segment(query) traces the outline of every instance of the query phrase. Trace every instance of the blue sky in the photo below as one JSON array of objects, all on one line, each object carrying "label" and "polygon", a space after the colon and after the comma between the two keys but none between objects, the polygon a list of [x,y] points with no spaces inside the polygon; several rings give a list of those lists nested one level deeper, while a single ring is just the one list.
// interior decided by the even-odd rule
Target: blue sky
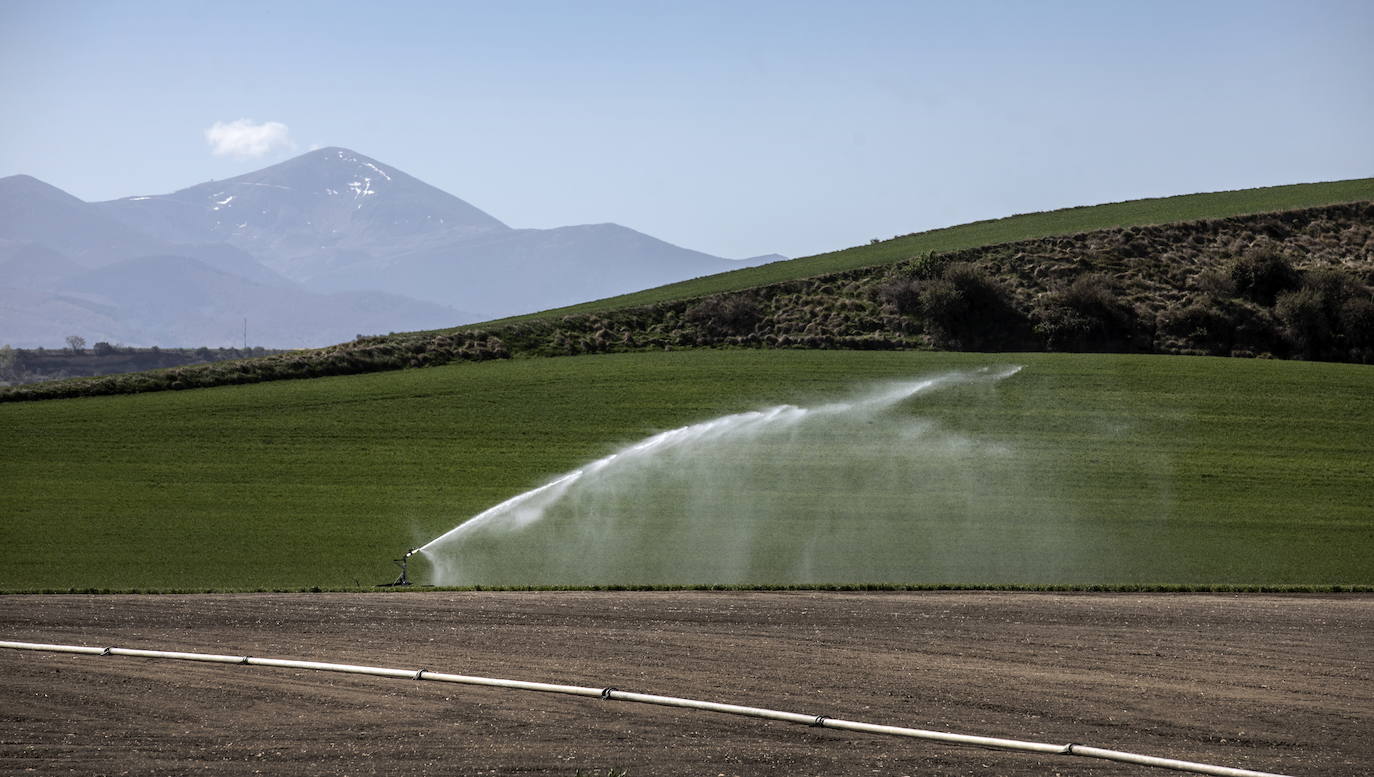
[{"label": "blue sky", "polygon": [[[929,228],[1028,211],[1141,197],[1374,175],[1374,3],[1366,2],[481,2],[107,2],[0,0],[0,176],[28,173],[88,200],[157,193],[247,172],[318,146],[341,145],[390,163],[521,228],[615,221],[687,247],[735,258],[771,252],[800,256]],[[259,156],[213,155],[205,130],[240,119],[281,124],[276,143]]]}]

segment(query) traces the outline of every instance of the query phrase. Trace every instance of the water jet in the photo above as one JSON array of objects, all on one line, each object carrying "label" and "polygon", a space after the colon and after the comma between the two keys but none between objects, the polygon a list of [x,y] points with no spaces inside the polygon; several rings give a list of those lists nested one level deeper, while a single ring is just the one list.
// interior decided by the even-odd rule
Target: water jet
[{"label": "water jet", "polygon": [[1020,367],[1005,366],[945,373],[861,389],[848,399],[805,406],[786,404],[730,414],[651,435],[486,509],[422,546],[433,583],[440,585],[778,584],[949,582],[957,576],[1004,583],[1034,574],[1024,549],[1061,536],[1062,513],[1044,499],[1026,498],[1048,490],[1033,478],[1033,455],[989,433],[960,430],[957,419],[922,411],[921,396],[957,390],[968,395],[969,407],[997,406],[996,384],[1019,373]]}]

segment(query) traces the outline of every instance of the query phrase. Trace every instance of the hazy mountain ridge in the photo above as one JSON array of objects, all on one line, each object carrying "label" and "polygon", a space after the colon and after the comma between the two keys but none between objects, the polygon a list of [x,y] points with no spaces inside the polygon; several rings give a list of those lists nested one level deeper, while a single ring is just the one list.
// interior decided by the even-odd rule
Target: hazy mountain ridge
[{"label": "hazy mountain ridge", "polygon": [[357,334],[447,327],[494,316],[539,310],[753,264],[773,257],[735,262],[678,247],[612,223],[541,230],[514,229],[472,205],[388,165],[344,148],[325,148],[238,177],[199,184],[164,195],[142,195],[90,204],[27,175],[0,179],[0,341],[28,347],[59,345],[68,334],[131,345],[240,345],[245,317],[253,343],[281,347],[319,346],[353,338]]},{"label": "hazy mountain ridge", "polygon": [[459,308],[486,317],[533,311],[741,267],[761,260],[734,261],[675,246],[616,224],[592,224],[543,229],[514,229],[465,201],[370,157],[342,148],[324,148],[237,178],[208,182],[167,195],[126,198],[97,204],[107,215],[165,238],[216,240],[241,249],[311,291],[331,292],[375,289]]},{"label": "hazy mountain ridge", "polygon": [[163,242],[102,213],[94,206],[31,176],[17,175],[0,179],[0,239],[13,242],[42,245],[85,267],[95,267],[163,249]]},{"label": "hazy mountain ridge", "polygon": [[426,285],[455,293],[468,309],[480,309],[486,300],[510,300],[498,308],[488,307],[491,319],[523,298],[534,302],[537,311],[556,306],[560,299],[584,300],[597,299],[607,285],[605,274],[609,256],[633,258],[615,265],[615,282],[625,288],[640,289],[662,284],[664,277],[690,278],[742,265],[676,246],[617,224],[592,224],[543,229],[512,229],[488,232],[454,244],[418,247],[389,256],[358,261],[317,276],[307,285],[322,291],[343,291],[371,283],[382,290],[424,298]]},{"label": "hazy mountain ridge", "polygon": [[561,313],[466,327],[364,338],[320,349],[220,365],[184,368],[173,373],[114,377],[88,382],[58,382],[0,392],[0,401],[173,389],[371,372],[492,359],[705,348],[1024,351],[1081,351],[1289,358],[1374,363],[1374,205],[1372,201],[1144,227],[1131,226],[988,245],[794,279],[736,291],[584,313]]}]

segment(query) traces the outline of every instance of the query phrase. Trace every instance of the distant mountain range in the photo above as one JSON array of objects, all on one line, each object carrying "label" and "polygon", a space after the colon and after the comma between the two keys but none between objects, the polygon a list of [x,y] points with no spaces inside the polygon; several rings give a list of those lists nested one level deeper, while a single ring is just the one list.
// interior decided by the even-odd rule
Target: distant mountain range
[{"label": "distant mountain range", "polygon": [[28,347],[59,347],[67,335],[128,345],[241,346],[246,319],[250,346],[293,347],[324,345],[367,334],[437,328],[566,305],[785,258],[775,255],[733,261],[676,246],[614,223],[542,229],[514,229],[468,203],[389,166],[344,148],[326,148],[232,179],[204,183],[169,194],[88,203],[27,175],[0,179],[0,344]]}]

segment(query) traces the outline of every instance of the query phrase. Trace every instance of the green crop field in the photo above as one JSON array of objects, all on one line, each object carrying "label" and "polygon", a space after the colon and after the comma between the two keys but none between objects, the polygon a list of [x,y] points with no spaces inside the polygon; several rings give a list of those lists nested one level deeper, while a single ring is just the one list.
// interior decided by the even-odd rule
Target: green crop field
[{"label": "green crop field", "polygon": [[610,298],[501,321],[505,322],[554,315],[593,312],[691,298],[907,259],[917,256],[1016,241],[1104,229],[1219,218],[1374,199],[1374,177],[1333,182],[1300,184],[1137,200],[1018,215],[931,230],[841,250],[722,273]]},{"label": "green crop field", "polygon": [[[0,461],[0,590],[333,588],[378,583],[395,575],[389,560],[498,502],[651,434],[716,417],[786,403],[818,409],[881,382],[1001,365],[1024,365],[1014,376],[937,388],[864,418],[835,412],[836,422],[797,435],[771,434],[756,448],[728,439],[645,471],[588,502],[598,511],[584,528],[566,513],[456,549],[457,565],[491,575],[484,583],[681,583],[1370,584],[1374,577],[1374,368],[1358,365],[1101,355],[699,351],[498,362],[181,392],[0,405],[7,450]],[[712,579],[682,579],[693,568],[710,568]],[[682,558],[708,558],[716,567],[682,566]],[[415,576],[424,581],[436,568],[417,561]],[[712,551],[713,536],[731,544]]]}]

